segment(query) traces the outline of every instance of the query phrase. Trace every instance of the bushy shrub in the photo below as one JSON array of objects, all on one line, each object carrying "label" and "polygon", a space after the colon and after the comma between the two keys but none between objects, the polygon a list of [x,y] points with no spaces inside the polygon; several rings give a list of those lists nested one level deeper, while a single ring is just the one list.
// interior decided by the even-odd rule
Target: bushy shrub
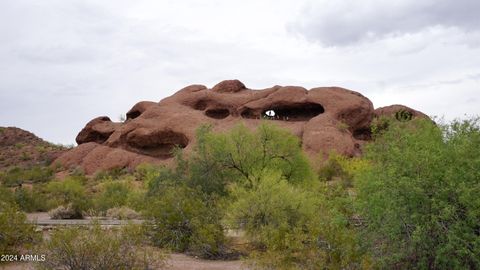
[{"label": "bushy shrub", "polygon": [[327,160],[322,160],[320,166],[318,170],[318,175],[321,180],[330,181],[335,180],[342,184],[344,188],[352,188],[354,176],[361,171],[369,168],[369,164],[368,160],[360,158],[351,158],[340,155],[334,152],[331,152]]},{"label": "bushy shrub", "polygon": [[26,212],[47,211],[47,197],[40,191],[38,187],[34,186],[32,189],[28,188],[24,188],[22,187],[16,188],[14,193],[15,201],[20,208]]},{"label": "bushy shrub", "polygon": [[128,174],[129,172],[130,171],[126,168],[112,168],[112,169],[104,171],[100,171],[95,174],[94,179],[98,181],[112,179],[118,179]]},{"label": "bushy shrub", "polygon": [[0,201],[0,254],[18,254],[20,248],[26,245],[34,243],[40,236],[36,233],[33,225],[27,223],[26,217],[24,213],[20,212],[19,208],[14,204]]},{"label": "bushy shrub", "polygon": [[342,165],[339,160],[339,155],[332,153],[326,161],[322,162],[321,166],[318,171],[319,178],[323,180],[330,181],[334,179],[336,177],[340,179],[344,179],[346,176],[346,174],[342,167]]},{"label": "bushy shrub", "polygon": [[15,202],[15,198],[13,192],[9,189],[0,185],[0,202],[6,202],[4,203],[14,204]]},{"label": "bushy shrub", "polygon": [[214,202],[210,201],[206,201],[202,194],[195,190],[185,186],[165,186],[162,191],[149,198],[150,202],[147,211],[147,216],[151,219],[150,233],[155,245],[162,247],[171,249],[178,252],[188,252],[206,258],[214,258],[223,256],[225,251],[223,226],[220,224],[221,212]]},{"label": "bushy shrub", "polygon": [[395,119],[391,117],[385,116],[381,116],[373,119],[370,127],[373,137],[375,137],[382,134],[384,131],[388,130],[388,128],[391,124],[395,122]]},{"label": "bushy shrub", "polygon": [[98,224],[91,229],[86,229],[72,228],[54,231],[49,239],[40,247],[38,252],[46,255],[47,259],[39,265],[39,269],[91,269],[114,270],[145,269],[161,269],[165,264],[165,256],[158,252],[154,252],[146,247],[146,243],[143,232],[139,227],[132,225],[126,227],[121,230],[102,230]]},{"label": "bushy shrub", "polygon": [[14,188],[11,189],[0,186],[0,201],[7,202],[11,204],[16,204],[21,210],[26,212],[45,211],[47,210],[46,203],[46,197],[39,188],[33,186],[33,189],[21,187]]},{"label": "bushy shrub", "polygon": [[145,163],[138,165],[135,169],[134,176],[135,174],[135,179],[146,183],[158,177],[160,173],[160,171],[165,168],[164,167],[146,163]]},{"label": "bushy shrub", "polygon": [[29,169],[26,169],[15,167],[0,175],[0,181],[3,185],[12,187],[17,186],[25,182],[36,183],[46,182],[52,179],[53,173],[53,169],[47,166],[35,166]]},{"label": "bushy shrub", "polygon": [[74,212],[76,214],[71,217],[73,218],[83,218],[83,212],[89,208],[91,204],[89,199],[86,194],[85,189],[82,183],[78,180],[74,178],[67,178],[66,180],[60,181],[51,182],[46,186],[46,190],[49,196],[48,204],[50,209],[55,208],[59,206],[63,206],[67,209],[69,205]]},{"label": "bushy shrub", "polygon": [[125,206],[127,202],[129,196],[133,188],[132,184],[124,181],[109,181],[102,184],[101,183],[100,192],[94,200],[95,208],[101,211],[105,211],[111,208],[120,207]]},{"label": "bushy shrub", "polygon": [[307,191],[291,184],[287,181],[277,172],[271,172],[264,175],[259,182],[251,189],[237,188],[234,193],[235,201],[228,210],[227,220],[231,227],[245,230],[247,236],[256,249],[250,256],[253,260],[251,264],[253,268],[266,269],[358,269],[366,265],[368,261],[363,255],[359,248],[355,232],[350,226],[347,217],[340,212],[336,211],[334,204],[329,204],[324,195],[325,191],[321,189],[317,192]]},{"label": "bushy shrub", "polygon": [[63,205],[58,206],[57,208],[51,209],[48,213],[51,219],[75,219],[80,217],[76,210],[73,207],[71,203],[65,206]]},{"label": "bushy shrub", "polygon": [[479,180],[480,156],[480,127],[478,118],[464,121],[455,121],[448,125],[436,125],[428,120],[415,119],[409,122],[390,123],[389,128],[376,138],[374,142],[367,147],[366,157],[372,165],[357,175],[356,185],[358,190],[357,200],[359,209],[367,225],[364,242],[369,243],[379,267],[389,269],[480,269],[480,238],[479,234],[480,206],[480,184]]},{"label": "bushy shrub", "polygon": [[124,220],[134,219],[138,219],[141,217],[139,213],[134,210],[130,208],[126,207],[122,206],[124,207],[118,207],[112,208],[107,210],[106,215],[107,217],[115,219]]}]

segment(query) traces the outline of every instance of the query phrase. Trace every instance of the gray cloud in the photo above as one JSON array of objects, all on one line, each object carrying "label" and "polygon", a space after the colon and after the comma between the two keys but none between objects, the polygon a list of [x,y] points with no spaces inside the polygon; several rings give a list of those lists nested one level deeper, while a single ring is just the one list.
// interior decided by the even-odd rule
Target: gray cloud
[{"label": "gray cloud", "polygon": [[[338,0],[323,2],[321,11],[317,3],[302,12],[305,0],[226,1],[210,0],[199,1],[113,0],[0,0],[0,11],[0,126],[12,125],[27,129],[48,140],[55,142],[72,143],[77,133],[90,119],[104,114],[116,120],[139,100],[159,100],[189,84],[200,83],[211,87],[220,80],[238,78],[250,88],[262,88],[274,85],[301,85],[307,88],[319,86],[337,85],[359,91],[371,98],[375,106],[402,103],[428,113],[453,117],[466,112],[472,114],[480,113],[478,102],[468,98],[476,96],[480,83],[478,58],[480,47],[465,46],[465,38],[476,37],[476,43],[480,45],[480,34],[475,34],[477,25],[471,14],[476,6],[469,5],[465,10],[456,9],[454,19],[441,14],[447,7],[435,11],[437,18],[419,19],[420,10],[432,6],[430,0],[421,4],[407,2],[388,4],[367,0],[338,4]],[[328,47],[293,35],[284,29],[291,19],[297,22],[292,29],[310,31],[310,39],[317,41],[327,38],[331,44],[351,44],[347,46]],[[319,36],[315,30],[314,18],[330,23]],[[382,37],[381,42],[361,43],[357,40]],[[402,15],[417,14],[402,24]],[[429,30],[417,32],[422,27]]]},{"label": "gray cloud", "polygon": [[338,46],[351,45],[358,42],[408,34],[413,34],[431,28],[439,27],[446,28],[455,28],[463,32],[479,31],[480,27],[480,18],[478,14],[480,7],[480,0],[461,0],[387,1],[380,0],[358,1],[338,0],[340,1],[329,1],[311,2],[303,9],[303,15],[289,25],[289,30],[304,36],[308,39],[317,41],[328,46]]}]

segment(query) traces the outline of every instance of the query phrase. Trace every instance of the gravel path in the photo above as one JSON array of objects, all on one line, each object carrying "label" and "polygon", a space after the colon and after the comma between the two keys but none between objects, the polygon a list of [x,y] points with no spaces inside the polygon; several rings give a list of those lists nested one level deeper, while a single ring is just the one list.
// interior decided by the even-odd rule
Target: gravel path
[{"label": "gravel path", "polygon": [[44,212],[39,212],[35,213],[27,213],[27,220],[30,222],[42,227],[51,226],[69,226],[67,225],[84,226],[91,225],[94,220],[97,220],[101,226],[117,226],[126,225],[130,223],[136,224],[140,224],[144,221],[140,220],[120,220],[104,218],[92,219],[88,218],[84,219],[68,219],[58,220],[50,219],[48,213]]}]

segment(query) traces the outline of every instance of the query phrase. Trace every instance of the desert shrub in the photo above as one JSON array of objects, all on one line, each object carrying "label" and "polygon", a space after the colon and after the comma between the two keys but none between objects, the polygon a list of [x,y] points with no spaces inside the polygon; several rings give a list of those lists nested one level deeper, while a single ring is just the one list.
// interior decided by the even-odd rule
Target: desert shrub
[{"label": "desert shrub", "polygon": [[46,197],[42,193],[36,186],[32,189],[21,187],[14,188],[13,190],[0,186],[0,201],[6,202],[11,204],[15,204],[22,210],[26,212],[45,211],[46,209]]},{"label": "desert shrub", "polygon": [[329,181],[333,180],[335,177],[343,179],[346,176],[338,157],[340,157],[336,154],[332,153],[326,161],[322,162],[322,164],[318,171],[319,178],[324,180]]},{"label": "desert shrub", "polygon": [[436,125],[428,120],[415,119],[408,122],[399,122],[392,124],[367,147],[366,158],[371,162],[371,166],[357,175],[356,185],[358,190],[358,208],[367,225],[367,229],[364,235],[364,242],[369,243],[378,267],[388,269],[480,269],[480,238],[479,234],[480,206],[480,186],[478,170],[480,166],[480,127],[478,119],[459,121],[446,125]]},{"label": "desert shrub", "polygon": [[393,117],[381,116],[373,119],[371,125],[371,131],[373,136],[379,135],[383,132],[387,130],[389,126],[393,123],[395,119]]},{"label": "desert shrub", "polygon": [[209,201],[198,191],[185,186],[164,186],[161,191],[157,191],[156,196],[149,197],[149,205],[147,209],[147,215],[151,221],[150,234],[155,245],[162,247],[171,249],[178,252],[188,252],[206,258],[214,258],[223,256],[225,251],[223,228],[220,223],[221,213],[220,208],[216,206],[215,202]]},{"label": "desert shrub", "polygon": [[117,168],[113,168],[109,170],[100,171],[95,174],[94,179],[97,180],[114,179],[118,179],[125,175],[129,174],[129,172],[128,168],[124,168],[118,167]]},{"label": "desert shrub", "polygon": [[412,120],[413,116],[413,115],[410,111],[404,110],[400,110],[395,113],[395,118],[399,121],[405,122],[408,121]]},{"label": "desert shrub", "polygon": [[55,208],[59,206],[63,206],[66,208],[71,207],[75,213],[72,218],[83,218],[83,211],[87,210],[91,206],[90,200],[86,194],[84,186],[80,181],[74,178],[66,178],[65,180],[61,181],[50,182],[46,187],[46,190],[49,196],[48,204],[50,209]]},{"label": "desert shrub", "polygon": [[98,196],[94,200],[94,204],[96,209],[100,211],[105,211],[111,208],[125,206],[127,202],[129,196],[133,189],[132,184],[124,181],[109,181],[102,184],[100,188],[101,190]]},{"label": "desert shrub", "polygon": [[38,187],[34,186],[32,189],[20,187],[15,189],[14,195],[15,201],[20,208],[26,212],[47,211],[47,203],[46,205],[47,197],[39,189]]},{"label": "desert shrub", "polygon": [[17,167],[15,167],[7,171],[6,173],[0,174],[0,181],[3,185],[13,187],[11,186],[16,186],[20,185],[25,182],[35,183],[46,182],[52,179],[53,174],[53,170],[49,167],[35,166],[29,169],[24,169]]},{"label": "desert shrub", "polygon": [[38,252],[46,255],[47,260],[39,264],[39,269],[99,269],[108,270],[147,269],[158,269],[163,268],[165,256],[151,250],[146,247],[147,242],[144,237],[144,233],[138,226],[130,225],[120,230],[104,230],[97,224],[91,229],[86,229],[72,228],[54,231],[49,239],[40,247]]},{"label": "desert shrub", "polygon": [[33,183],[43,183],[51,180],[54,172],[53,169],[47,166],[36,166],[24,171],[25,179],[25,180],[29,181]]},{"label": "desert shrub", "polygon": [[148,200],[146,200],[146,196],[147,190],[146,191],[143,187],[141,188],[135,189],[130,192],[127,198],[126,202],[126,206],[138,212],[141,212],[145,210],[147,206],[148,202]]},{"label": "desert shrub", "polygon": [[15,202],[15,198],[13,193],[10,189],[6,188],[1,185],[0,186],[0,202],[6,202],[4,203],[14,204]]},{"label": "desert shrub", "polygon": [[[79,166],[76,167],[70,170],[69,175],[71,178],[75,178],[79,180],[84,181],[85,177],[85,173],[83,168]],[[59,166],[61,166],[60,163]]]},{"label": "desert shrub", "polygon": [[[154,196],[163,193],[166,186],[179,186],[188,185],[189,181],[188,173],[185,168],[180,166],[177,166],[173,168],[161,167],[152,169],[148,178],[146,178],[147,196]],[[176,159],[176,160],[178,164],[178,159]]]},{"label": "desert shrub", "polygon": [[48,213],[51,219],[74,219],[79,217],[78,213],[75,210],[72,205],[73,204],[69,204],[65,206],[63,205],[61,205],[56,208],[50,210]]},{"label": "desert shrub", "polygon": [[118,207],[112,208],[107,210],[106,215],[107,217],[115,219],[123,220],[134,219],[138,219],[141,217],[139,213],[132,209],[124,206],[120,207]]},{"label": "desert shrub", "polygon": [[0,201],[0,254],[18,254],[20,248],[33,243],[39,239],[39,235],[35,233],[35,229],[33,225],[27,223],[25,214],[21,212],[15,204]]},{"label": "desert shrub", "polygon": [[148,182],[155,178],[159,176],[159,173],[164,167],[147,163],[142,163],[135,168],[135,172],[134,173],[135,179],[144,182]]},{"label": "desert shrub", "polygon": [[354,176],[361,171],[366,169],[369,167],[369,163],[366,159],[358,158],[351,158],[340,155],[334,152],[331,152],[327,160],[322,160],[318,170],[319,179],[327,181],[338,180],[345,188],[349,188],[353,187]]},{"label": "desert shrub", "polygon": [[228,208],[227,223],[233,228],[245,230],[246,235],[256,250],[250,255],[252,268],[262,269],[357,269],[365,266],[366,260],[359,248],[355,232],[350,226],[348,218],[340,212],[335,210],[335,205],[327,202],[324,187],[317,187],[317,192],[307,191],[291,184],[287,181],[277,172],[269,172],[262,177],[258,184],[251,189],[237,187],[234,192],[235,202]]},{"label": "desert shrub", "polygon": [[4,186],[10,187],[17,186],[23,183],[25,180],[23,176],[22,169],[18,167],[15,167],[1,174],[0,173],[1,180],[0,178],[1,182]]}]

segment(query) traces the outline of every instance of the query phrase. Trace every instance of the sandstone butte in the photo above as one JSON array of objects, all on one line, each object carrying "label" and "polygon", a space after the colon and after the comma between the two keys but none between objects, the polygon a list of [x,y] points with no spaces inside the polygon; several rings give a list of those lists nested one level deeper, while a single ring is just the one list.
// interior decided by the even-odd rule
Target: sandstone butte
[{"label": "sandstone butte", "polygon": [[319,87],[308,90],[298,86],[277,86],[260,90],[247,89],[239,80],[227,80],[219,83],[210,89],[202,85],[189,85],[173,95],[158,102],[142,101],[134,105],[126,114],[126,122],[112,122],[108,116],[97,117],[86,124],[76,138],[78,146],[62,154],[56,161],[66,168],[81,167],[88,175],[100,170],[107,170],[115,168],[133,168],[142,163],[168,164],[172,162],[172,149],[177,146],[183,148],[187,154],[191,151],[195,144],[195,133],[197,128],[204,124],[211,124],[214,131],[226,131],[241,122],[248,127],[253,129],[265,120],[289,130],[301,139],[303,150],[312,157],[333,151],[348,156],[359,156],[362,146],[371,139],[370,128],[374,118],[382,116],[392,116],[400,120],[409,120],[416,117],[428,117],[424,114],[406,106],[396,105],[374,109],[372,102],[360,93],[338,87]]}]

